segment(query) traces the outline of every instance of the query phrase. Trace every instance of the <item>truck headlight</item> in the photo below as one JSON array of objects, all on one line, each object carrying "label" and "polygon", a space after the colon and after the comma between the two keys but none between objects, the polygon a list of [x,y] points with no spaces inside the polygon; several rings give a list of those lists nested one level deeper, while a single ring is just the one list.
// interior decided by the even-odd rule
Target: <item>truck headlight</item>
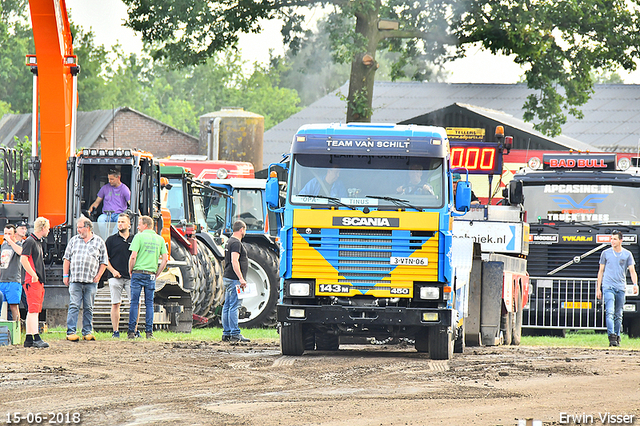
[{"label": "truck headlight", "polygon": [[289,295],[292,296],[305,297],[310,295],[310,287],[309,283],[299,283],[295,282],[297,283],[290,283],[289,286]]},{"label": "truck headlight", "polygon": [[440,297],[440,291],[438,287],[428,286],[424,286],[426,287],[420,287],[420,293],[419,291],[420,299],[435,300],[439,299]]}]

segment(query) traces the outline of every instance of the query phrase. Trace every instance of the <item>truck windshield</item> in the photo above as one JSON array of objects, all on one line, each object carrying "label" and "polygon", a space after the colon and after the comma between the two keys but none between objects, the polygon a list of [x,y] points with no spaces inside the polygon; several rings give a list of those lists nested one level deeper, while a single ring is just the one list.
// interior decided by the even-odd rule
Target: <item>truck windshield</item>
[{"label": "truck windshield", "polygon": [[300,154],[295,156],[292,170],[290,200],[292,204],[333,204],[326,197],[338,198],[341,203],[349,205],[394,206],[394,201],[368,197],[368,196],[387,197],[405,200],[414,206],[425,208],[441,208],[444,204],[444,175],[442,158],[432,158],[381,156]]},{"label": "truck windshield", "polygon": [[637,195],[638,187],[610,185],[587,185],[583,183],[577,184],[549,184],[531,185],[525,183],[524,190],[525,200],[524,204],[529,222],[535,222],[539,220],[573,222],[571,221],[595,223],[619,222],[623,224],[640,224],[640,199]]}]

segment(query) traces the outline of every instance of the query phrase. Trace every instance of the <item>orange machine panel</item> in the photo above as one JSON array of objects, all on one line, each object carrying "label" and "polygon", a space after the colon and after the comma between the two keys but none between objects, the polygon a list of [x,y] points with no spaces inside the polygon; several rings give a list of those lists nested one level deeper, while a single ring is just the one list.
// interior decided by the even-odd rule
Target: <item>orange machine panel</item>
[{"label": "orange machine panel", "polygon": [[38,215],[47,217],[53,226],[65,222],[67,169],[66,164],[70,151],[73,82],[69,67],[65,65],[65,57],[73,55],[72,41],[65,0],[29,0],[30,10],[37,59],[40,120],[41,166]]}]

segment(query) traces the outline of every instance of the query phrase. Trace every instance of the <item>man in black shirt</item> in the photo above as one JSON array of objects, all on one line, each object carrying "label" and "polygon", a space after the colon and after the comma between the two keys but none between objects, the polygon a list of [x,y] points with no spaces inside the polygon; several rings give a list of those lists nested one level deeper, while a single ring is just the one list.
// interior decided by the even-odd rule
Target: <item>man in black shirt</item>
[{"label": "man in black shirt", "polygon": [[223,306],[222,317],[223,332],[222,341],[239,342],[249,342],[250,340],[241,335],[238,323],[238,309],[241,303],[238,297],[238,288],[245,289],[247,284],[245,279],[248,268],[248,261],[247,252],[241,241],[246,233],[246,225],[243,221],[239,220],[233,224],[233,233],[227,243],[225,253],[225,264],[223,278],[225,289],[225,301]]},{"label": "man in black shirt", "polygon": [[23,285],[25,293],[27,298],[28,310],[25,323],[26,329],[26,338],[24,343],[24,347],[48,348],[49,344],[41,340],[38,330],[39,313],[41,312],[44,297],[45,269],[41,239],[48,235],[50,227],[49,220],[43,217],[38,217],[34,223],[34,232],[30,234],[23,243],[20,261],[26,272]]},{"label": "man in black shirt", "polygon": [[112,338],[119,338],[120,307],[122,300],[122,291],[125,290],[129,299],[131,298],[130,279],[128,264],[131,253],[129,248],[133,237],[130,233],[131,224],[129,216],[125,213],[121,213],[118,217],[117,222],[118,233],[110,236],[106,241],[106,245],[109,261],[107,268],[112,276],[108,279],[112,305],[110,314],[113,330]]}]

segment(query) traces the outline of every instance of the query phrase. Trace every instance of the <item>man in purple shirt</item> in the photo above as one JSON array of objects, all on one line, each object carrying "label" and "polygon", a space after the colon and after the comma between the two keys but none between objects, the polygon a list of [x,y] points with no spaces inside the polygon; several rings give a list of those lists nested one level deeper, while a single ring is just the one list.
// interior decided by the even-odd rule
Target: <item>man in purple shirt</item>
[{"label": "man in purple shirt", "polygon": [[98,223],[117,222],[119,214],[124,212],[127,208],[130,202],[130,190],[125,184],[121,182],[121,174],[119,170],[110,170],[108,174],[108,183],[103,186],[99,191],[96,199],[88,210],[90,214],[96,208],[104,201],[102,213],[98,218]]}]

